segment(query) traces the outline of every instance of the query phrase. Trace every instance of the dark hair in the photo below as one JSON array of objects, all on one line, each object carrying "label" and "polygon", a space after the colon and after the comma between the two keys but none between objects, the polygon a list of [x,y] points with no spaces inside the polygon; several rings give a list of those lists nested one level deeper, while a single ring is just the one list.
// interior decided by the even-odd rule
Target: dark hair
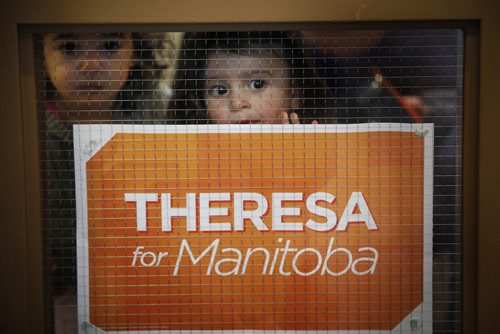
[{"label": "dark hair", "polygon": [[168,97],[165,95],[160,86],[164,79],[164,73],[168,69],[169,65],[168,61],[169,57],[163,54],[173,46],[169,45],[164,33],[132,33],[132,37],[134,49],[134,56],[137,61],[135,65],[130,69],[126,83],[117,96],[117,103],[114,109],[121,113],[120,117],[131,118],[164,118],[166,114]]},{"label": "dark hair", "polygon": [[241,55],[248,55],[259,54],[264,49],[269,49],[274,55],[284,59],[288,64],[290,71],[292,83],[292,89],[299,90],[297,95],[301,100],[301,110],[295,110],[302,122],[309,123],[315,120],[321,123],[330,123],[335,121],[335,114],[333,94],[317,74],[310,60],[304,56],[304,50],[301,39],[296,37],[291,32],[279,31],[256,31],[252,32],[202,32],[186,33],[184,37],[183,46],[176,68],[176,77],[174,83],[174,95],[171,101],[170,108],[175,114],[177,119],[184,120],[189,123],[210,123],[204,96],[204,78],[207,61],[210,52],[214,50],[223,50]]}]

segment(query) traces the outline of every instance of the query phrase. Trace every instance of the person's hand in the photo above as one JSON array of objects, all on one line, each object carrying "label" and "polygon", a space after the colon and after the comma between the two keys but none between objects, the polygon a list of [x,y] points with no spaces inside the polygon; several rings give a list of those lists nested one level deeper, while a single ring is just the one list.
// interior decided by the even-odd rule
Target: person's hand
[{"label": "person's hand", "polygon": [[399,100],[401,105],[407,112],[412,118],[415,123],[419,123],[424,119],[431,116],[431,110],[425,103],[422,98],[418,96],[411,95],[409,96],[401,96]]},{"label": "person's hand", "polygon": [[289,115],[288,113],[283,111],[280,115],[281,123],[284,124],[300,124],[300,122],[297,113],[293,112],[292,111]]},{"label": "person's hand", "polygon": [[[300,121],[298,115],[296,114],[298,113],[292,112],[289,114],[285,112],[282,112],[280,116],[282,125],[283,124],[300,124]],[[319,121],[315,120],[310,123],[312,124],[318,124],[318,122]]]}]

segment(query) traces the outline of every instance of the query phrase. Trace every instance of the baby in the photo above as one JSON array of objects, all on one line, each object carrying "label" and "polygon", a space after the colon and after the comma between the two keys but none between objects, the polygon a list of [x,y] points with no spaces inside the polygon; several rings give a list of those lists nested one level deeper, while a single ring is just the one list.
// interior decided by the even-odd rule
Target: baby
[{"label": "baby", "polygon": [[174,97],[172,107],[178,118],[198,123],[237,124],[266,124],[327,123],[334,121],[333,96],[304,57],[300,40],[292,38],[290,32],[237,32],[189,33],[185,35],[182,56],[178,63]]}]

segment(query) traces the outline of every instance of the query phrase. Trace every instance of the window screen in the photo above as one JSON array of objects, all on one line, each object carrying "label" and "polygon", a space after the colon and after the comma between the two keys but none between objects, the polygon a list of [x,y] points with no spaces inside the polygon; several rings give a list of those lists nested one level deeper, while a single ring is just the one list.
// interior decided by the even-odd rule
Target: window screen
[{"label": "window screen", "polygon": [[222,331],[331,331],[361,333],[452,333],[461,331],[462,269],[461,170],[463,51],[463,32],[457,29],[343,30],[122,33],[49,33],[36,35],[35,43],[42,191],[46,333]]}]

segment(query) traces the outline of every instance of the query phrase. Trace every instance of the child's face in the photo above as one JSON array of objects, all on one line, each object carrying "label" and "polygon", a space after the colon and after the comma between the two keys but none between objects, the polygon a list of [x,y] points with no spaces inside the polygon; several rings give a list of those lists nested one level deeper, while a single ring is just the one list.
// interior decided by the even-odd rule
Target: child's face
[{"label": "child's face", "polygon": [[205,90],[204,95],[209,116],[212,122],[221,124],[270,123],[282,123],[282,115],[297,107],[298,99],[293,99],[292,92],[292,82],[290,72],[286,61],[276,56],[271,56],[268,51],[265,55],[255,55],[245,56],[223,51],[219,53],[212,51],[207,60]]},{"label": "child's face", "polygon": [[134,64],[133,53],[133,44],[130,33],[116,34],[76,33],[78,34],[48,34],[44,36],[45,67],[49,77],[56,89],[58,101],[63,102],[63,106],[71,110],[110,110],[117,95],[126,82],[131,68]]}]

